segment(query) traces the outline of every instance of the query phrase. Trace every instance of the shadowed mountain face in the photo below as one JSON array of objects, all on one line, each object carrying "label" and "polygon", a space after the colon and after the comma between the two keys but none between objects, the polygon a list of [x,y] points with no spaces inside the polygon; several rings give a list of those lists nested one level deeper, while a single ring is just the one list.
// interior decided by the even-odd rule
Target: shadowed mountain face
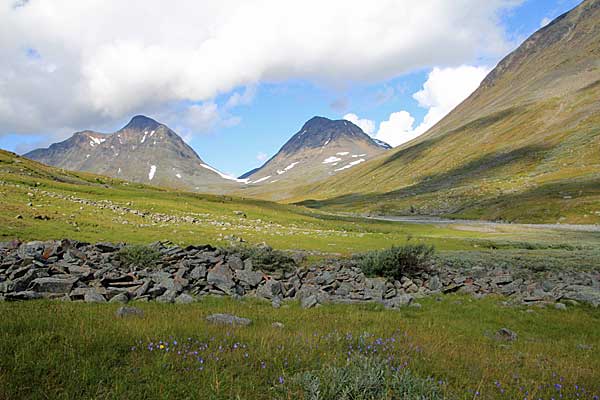
[{"label": "shadowed mountain face", "polygon": [[[513,52],[503,59],[485,79],[477,90],[436,125],[420,137],[391,151],[388,155],[363,164],[325,181],[298,189],[293,200],[313,199],[307,205],[358,211],[392,214],[420,213],[516,220],[568,221],[585,223],[600,222],[600,190],[591,190],[600,178],[600,0],[588,0],[535,33]],[[572,182],[577,182],[583,190],[573,190]],[[527,201],[515,202],[516,197]]]},{"label": "shadowed mountain face", "polygon": [[318,116],[310,119],[302,127],[279,151],[279,152],[262,166],[241,176],[248,179],[248,185],[244,189],[243,194],[272,199],[278,199],[286,196],[292,188],[321,180],[338,173],[352,168],[368,160],[375,158],[388,150],[390,146],[382,142],[378,143],[365,133],[357,125],[345,120],[332,120]]},{"label": "shadowed mountain face", "polygon": [[104,134],[91,131],[76,132],[71,138],[59,143],[53,144],[48,148],[34,150],[23,156],[50,165],[71,170],[91,172],[137,182],[207,192],[221,192],[232,189],[240,185],[238,181],[219,173],[203,161],[174,131],[152,119],[144,116],[135,116],[125,127],[112,134]]}]

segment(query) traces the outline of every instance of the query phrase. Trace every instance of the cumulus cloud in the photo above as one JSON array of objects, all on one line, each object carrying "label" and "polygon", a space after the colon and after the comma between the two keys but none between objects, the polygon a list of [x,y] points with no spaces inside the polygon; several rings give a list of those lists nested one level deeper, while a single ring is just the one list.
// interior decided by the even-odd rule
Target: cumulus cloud
[{"label": "cumulus cloud", "polygon": [[[391,78],[420,67],[463,63],[483,55],[500,55],[509,48],[497,16],[500,10],[516,5],[521,0],[459,0],[452,2],[445,0],[382,0],[378,1],[342,0],[296,2],[275,0],[181,0],[175,3],[158,0],[77,0],[0,1],[0,134],[21,133],[100,126],[136,113],[160,112],[165,104],[176,102],[210,103],[216,96],[229,93],[239,87],[291,79],[304,79],[332,84],[351,81],[375,81]],[[251,92],[232,95],[230,106],[244,104]],[[192,109],[191,114],[204,111]]]},{"label": "cumulus cloud", "polygon": [[544,27],[549,24],[552,20],[550,18],[546,17],[544,17],[540,22],[540,28]]},{"label": "cumulus cloud", "polygon": [[[392,113],[387,120],[380,123],[379,128],[374,136],[378,139],[382,140],[393,146],[397,146],[413,139],[427,131],[472,93],[490,71],[490,67],[462,65],[458,67],[440,68],[436,67],[429,74],[421,90],[413,94],[413,98],[417,101],[419,106],[428,110],[420,124],[414,127],[415,119],[409,112],[404,110]],[[367,119],[360,119],[354,114],[348,114],[343,117],[361,126],[356,121],[374,127],[374,122]]]},{"label": "cumulus cloud", "polygon": [[358,126],[366,133],[370,135],[375,131],[375,125],[374,121],[367,119],[360,119],[356,114],[352,113],[345,114],[342,118],[353,123]]}]

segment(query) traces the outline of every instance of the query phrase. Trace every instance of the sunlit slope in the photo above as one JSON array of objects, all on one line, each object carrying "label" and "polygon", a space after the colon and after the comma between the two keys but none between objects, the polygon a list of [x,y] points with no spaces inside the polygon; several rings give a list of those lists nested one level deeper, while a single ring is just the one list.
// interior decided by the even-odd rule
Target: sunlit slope
[{"label": "sunlit slope", "polygon": [[398,214],[440,214],[467,217],[523,221],[600,223],[600,0],[587,1],[534,34],[495,68],[472,95],[424,135],[396,149],[390,154],[359,166],[322,183],[303,188],[291,201],[305,200],[304,205],[353,211]]}]

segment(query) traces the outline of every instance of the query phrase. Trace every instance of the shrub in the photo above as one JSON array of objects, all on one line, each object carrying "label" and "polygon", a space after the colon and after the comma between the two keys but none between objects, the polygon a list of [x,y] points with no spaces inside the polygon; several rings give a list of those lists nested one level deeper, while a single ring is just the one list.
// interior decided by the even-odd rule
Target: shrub
[{"label": "shrub", "polygon": [[408,369],[393,370],[381,359],[361,356],[354,358],[345,366],[330,366],[317,370],[301,373],[294,376],[291,383],[304,395],[299,397],[309,400],[371,400],[388,399],[435,400],[443,398],[436,384],[431,380],[423,379],[416,376]]},{"label": "shrub", "polygon": [[152,267],[156,266],[161,256],[160,252],[151,247],[142,245],[129,245],[120,249],[118,254],[122,263],[129,266]]},{"label": "shrub", "polygon": [[357,264],[367,276],[379,276],[399,280],[403,276],[413,276],[421,272],[429,269],[435,251],[433,246],[421,244],[412,244],[411,243],[401,246],[394,246],[388,249],[373,251],[361,254],[356,257]]},{"label": "shrub", "polygon": [[284,272],[293,270],[296,266],[294,259],[282,251],[274,250],[270,247],[265,245],[254,246],[237,245],[222,250],[228,254],[237,254],[243,259],[249,259],[252,261],[253,269],[267,272],[284,271]]}]

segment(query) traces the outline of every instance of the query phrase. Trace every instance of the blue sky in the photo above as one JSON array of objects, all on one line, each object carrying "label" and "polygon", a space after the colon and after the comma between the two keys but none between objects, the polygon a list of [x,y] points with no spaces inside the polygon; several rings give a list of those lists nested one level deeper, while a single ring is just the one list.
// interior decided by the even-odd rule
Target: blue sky
[{"label": "blue sky", "polygon": [[[397,75],[392,69],[366,77],[344,79],[346,73],[360,73],[360,65],[346,71],[344,64],[340,67],[342,79],[321,76],[315,71],[287,73],[278,78],[277,72],[271,73],[276,79],[254,79],[253,83],[218,88],[214,94],[194,93],[198,100],[148,101],[115,111],[103,109],[101,117],[78,103],[74,108],[81,107],[72,121],[55,119],[56,111],[48,118],[52,123],[27,125],[15,117],[15,123],[0,127],[0,148],[20,152],[69,136],[72,131],[89,128],[107,132],[116,130],[128,122],[132,115],[142,113],[158,119],[180,133],[205,161],[224,172],[239,175],[262,164],[264,159],[271,156],[314,114],[338,120],[349,112],[371,122],[375,128],[370,134],[384,136],[379,124],[400,111],[414,119],[414,125],[403,128],[414,136],[416,128],[430,110],[412,96],[423,89],[433,67],[454,68],[467,65],[481,68],[474,87],[491,67],[495,65],[508,49],[513,48],[541,26],[543,19],[552,19],[576,6],[580,1],[568,0],[528,0],[515,7],[506,7],[496,12],[499,18],[496,22],[503,32],[506,49],[502,52],[486,51],[485,47],[459,59],[438,63],[423,62],[420,66],[399,68]],[[58,50],[36,45],[34,36],[24,51],[24,58],[29,64],[19,64],[22,72],[30,64],[42,61]],[[36,91],[51,90],[40,87],[22,89],[18,94],[36,97]],[[46,71],[61,67],[60,59],[56,62],[45,64]],[[28,97],[11,108],[18,112]],[[190,117],[190,107],[195,105],[197,113],[195,118]],[[424,96],[435,96],[433,87]],[[356,57],[361,59],[361,51],[357,47]],[[0,90],[2,87],[2,71],[0,67]],[[0,117],[2,109],[2,98],[0,92]],[[365,64],[371,62],[367,54]],[[160,77],[160,70],[154,73]],[[444,106],[454,105],[452,101]],[[51,129],[44,131],[49,124]]]}]

